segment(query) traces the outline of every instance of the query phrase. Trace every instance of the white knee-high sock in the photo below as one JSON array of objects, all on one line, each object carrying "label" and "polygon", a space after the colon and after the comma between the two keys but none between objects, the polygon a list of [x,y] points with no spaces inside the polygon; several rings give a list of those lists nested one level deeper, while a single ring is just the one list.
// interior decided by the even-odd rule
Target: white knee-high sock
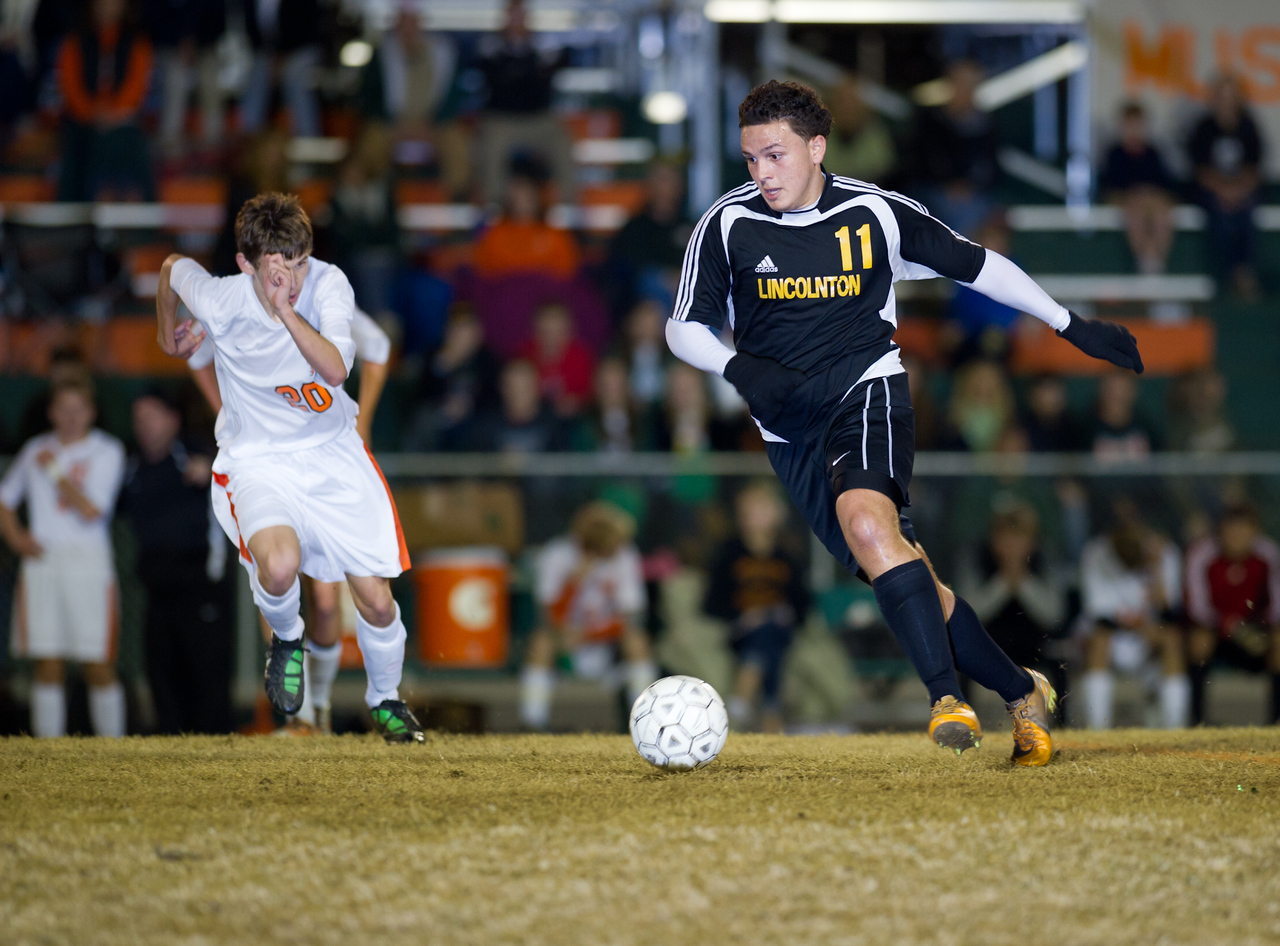
[{"label": "white knee-high sock", "polygon": [[308,652],[306,664],[308,676],[307,683],[307,699],[316,708],[327,708],[330,704],[332,687],[338,671],[342,650],[342,640],[327,647],[311,644]]},{"label": "white knee-high sock", "polygon": [[546,729],[549,724],[551,702],[555,684],[555,672],[552,668],[538,667],[525,667],[521,674],[521,723],[527,727],[539,730]]},{"label": "white knee-high sock", "polygon": [[1093,670],[1086,673],[1083,679],[1083,689],[1087,724],[1090,729],[1110,729],[1113,724],[1114,694],[1114,679],[1110,670]]},{"label": "white knee-high sock", "polygon": [[1159,692],[1159,699],[1162,717],[1162,726],[1167,729],[1185,728],[1189,724],[1191,693],[1190,678],[1184,674],[1162,676]]},{"label": "white knee-high sock", "polygon": [[126,715],[125,696],[122,684],[118,681],[104,686],[89,686],[89,706],[91,722],[96,735],[111,738],[120,738],[125,735],[126,725]]},{"label": "white knee-high sock", "polygon": [[301,602],[300,582],[296,576],[290,588],[281,596],[270,595],[262,586],[258,578],[257,570],[253,569],[250,573],[254,601],[276,636],[282,640],[298,640],[303,636],[304,625],[300,614]]},{"label": "white knee-high sock", "polygon": [[371,708],[388,699],[399,699],[398,688],[401,680],[407,634],[401,619],[400,609],[397,604],[393,623],[383,628],[375,628],[357,613],[357,639],[363,658],[367,676],[366,703]]},{"label": "white knee-high sock", "polygon": [[632,704],[646,688],[657,679],[657,669],[655,664],[651,659],[627,661],[626,666],[627,699]]},{"label": "white knee-high sock", "polygon": [[60,683],[37,683],[33,684],[31,692],[30,718],[31,734],[38,738],[55,738],[66,735],[66,702],[64,685]]}]

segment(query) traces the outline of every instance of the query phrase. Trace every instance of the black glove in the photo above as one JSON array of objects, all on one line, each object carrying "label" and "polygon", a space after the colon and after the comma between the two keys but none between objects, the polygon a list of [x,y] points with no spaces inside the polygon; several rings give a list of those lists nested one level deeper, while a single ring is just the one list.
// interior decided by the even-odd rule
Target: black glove
[{"label": "black glove", "polygon": [[1139,374],[1143,373],[1144,367],[1134,336],[1125,327],[1108,321],[1082,318],[1073,312],[1069,312],[1070,320],[1068,327],[1056,333],[1093,358],[1105,360],[1122,368],[1130,369]]},{"label": "black glove", "polygon": [[790,396],[808,377],[804,372],[787,367],[774,359],[738,352],[727,363],[723,375],[735,388],[748,404],[751,413],[766,429],[779,419]]}]

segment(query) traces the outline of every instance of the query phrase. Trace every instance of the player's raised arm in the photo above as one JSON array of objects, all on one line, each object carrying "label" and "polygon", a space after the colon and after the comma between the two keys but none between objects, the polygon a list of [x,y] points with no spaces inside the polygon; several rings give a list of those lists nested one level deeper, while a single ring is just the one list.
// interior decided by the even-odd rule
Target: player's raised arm
[{"label": "player's raised arm", "polygon": [[181,298],[172,284],[172,272],[174,265],[186,258],[179,254],[171,254],[162,265],[156,299],[158,327],[157,341],[162,351],[169,355],[187,359],[199,348],[205,337],[204,329],[193,318],[178,323],[177,314]]},{"label": "player's raised arm", "polygon": [[[293,307],[296,283],[289,270],[299,265],[298,261],[284,259],[283,254],[266,254],[258,263],[263,279],[263,286],[271,311],[288,330],[299,350],[319,375],[330,385],[340,385],[347,379],[351,361],[335,343],[323,335],[297,314]],[[305,257],[300,263],[305,267]]]}]

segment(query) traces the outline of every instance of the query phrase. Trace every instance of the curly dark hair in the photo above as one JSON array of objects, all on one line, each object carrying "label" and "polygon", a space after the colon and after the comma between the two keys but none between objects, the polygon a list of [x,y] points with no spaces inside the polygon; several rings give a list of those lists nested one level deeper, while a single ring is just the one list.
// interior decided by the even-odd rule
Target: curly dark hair
[{"label": "curly dark hair", "polygon": [[786,121],[793,131],[807,142],[816,136],[829,134],[833,117],[815,90],[799,82],[771,80],[752,89],[739,106],[739,128]]}]

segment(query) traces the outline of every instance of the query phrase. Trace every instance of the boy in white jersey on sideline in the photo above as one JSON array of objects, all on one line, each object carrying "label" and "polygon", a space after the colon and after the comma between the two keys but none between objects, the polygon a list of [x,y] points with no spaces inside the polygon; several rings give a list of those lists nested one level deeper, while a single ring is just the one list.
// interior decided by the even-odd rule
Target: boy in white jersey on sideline
[{"label": "boy in white jersey on sideline", "polygon": [[[91,723],[97,736],[122,737],[125,733],[125,698],[114,669],[118,628],[118,595],[109,527],[123,475],[125,452],[119,440],[93,427],[96,415],[92,385],[87,376],[72,376],[54,385],[48,414],[53,430],[28,440],[0,483],[0,535],[22,559],[13,615],[13,654],[35,660],[31,705],[31,734],[39,738],[66,735],[65,660],[81,663],[88,686]],[[24,529],[17,516],[17,508],[26,501],[30,526]]]},{"label": "boy in white jersey on sideline", "polygon": [[[332,732],[330,694],[340,666],[342,650],[342,633],[338,583],[305,580],[302,591],[308,598],[310,622],[306,635],[309,645],[304,666],[304,700],[297,714],[291,717],[279,734],[302,735]],[[371,446],[372,422],[386,381],[392,345],[388,336],[369,315],[357,307],[354,311],[351,332],[360,366],[356,429],[365,444]],[[214,344],[206,337],[200,348],[187,360],[195,381],[215,412],[221,412],[222,402],[214,362]],[[260,618],[264,639],[269,645],[272,631],[265,619]]]},{"label": "boy in white jersey on sideline", "polygon": [[[310,258],[313,239],[310,221],[295,197],[268,192],[245,202],[234,223],[241,275],[215,279],[194,261],[176,254],[164,261],[157,298],[158,343],[167,354],[187,358],[211,337],[221,399],[213,493],[214,510],[248,571],[255,602],[273,631],[266,669],[266,692],[273,706],[286,716],[299,712],[304,695],[300,573],[324,582],[348,581],[357,613],[357,636],[367,674],[366,702],[378,731],[390,742],[423,742],[423,728],[399,697],[406,633],[388,581],[410,566],[396,510],[384,477],[355,429],[355,405],[342,388],[356,354],[350,328],[355,306],[350,282],[338,268]],[[179,300],[199,321],[176,322]]]}]

